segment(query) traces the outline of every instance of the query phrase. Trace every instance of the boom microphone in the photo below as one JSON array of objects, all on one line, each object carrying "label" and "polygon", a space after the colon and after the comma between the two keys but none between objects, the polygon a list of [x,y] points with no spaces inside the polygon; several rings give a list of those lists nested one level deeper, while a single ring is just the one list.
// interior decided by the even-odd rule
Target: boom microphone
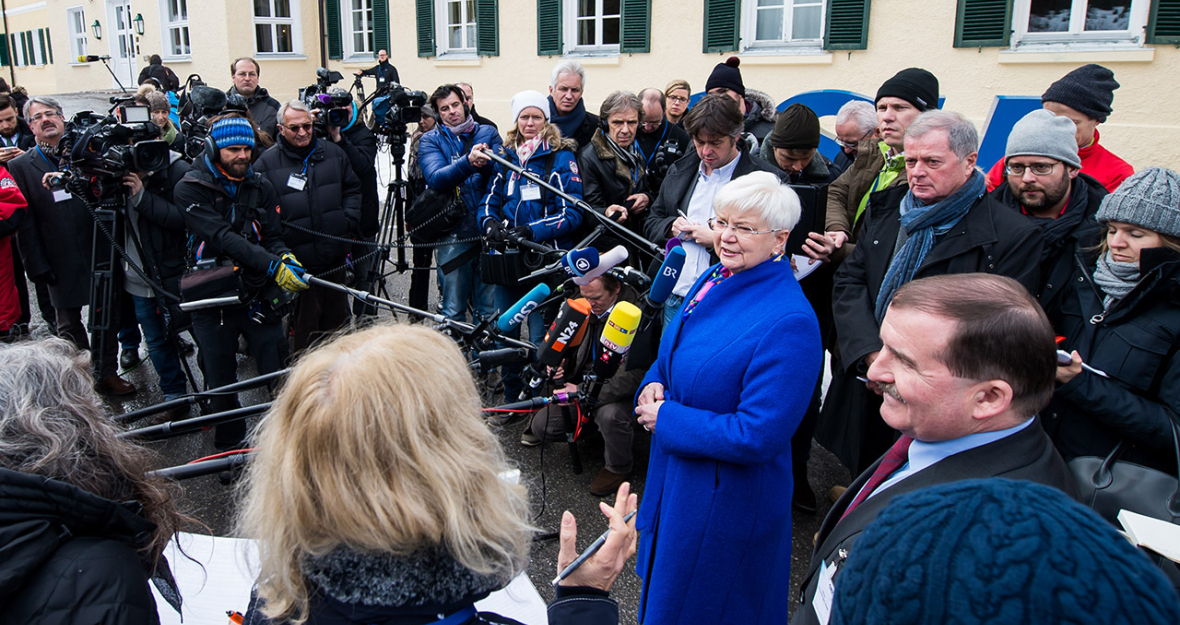
[{"label": "boom microphone", "polygon": [[677,283],[686,260],[686,254],[683,247],[673,247],[667,254],[652,284],[648,297],[653,305],[662,305],[668,298]]},{"label": "boom microphone", "polygon": [[579,278],[596,269],[600,264],[600,256],[597,250],[593,248],[577,249],[570,251],[560,259],[561,267],[569,278]]},{"label": "boom microphone", "polygon": [[536,309],[540,302],[549,296],[551,291],[549,286],[544,283],[539,283],[522,298],[500,316],[497,323],[497,327],[503,334],[515,329],[526,319],[528,315]]},{"label": "boom microphone", "polygon": [[605,273],[619,264],[627,260],[629,254],[626,248],[622,245],[618,245],[605,253],[600,255],[598,266],[584,274],[583,276],[574,278],[575,285],[584,286],[593,279]]},{"label": "boom microphone", "polygon": [[102,56],[94,55],[79,55],[77,58],[77,62],[82,63],[91,62],[111,60],[111,56],[107,55]]}]

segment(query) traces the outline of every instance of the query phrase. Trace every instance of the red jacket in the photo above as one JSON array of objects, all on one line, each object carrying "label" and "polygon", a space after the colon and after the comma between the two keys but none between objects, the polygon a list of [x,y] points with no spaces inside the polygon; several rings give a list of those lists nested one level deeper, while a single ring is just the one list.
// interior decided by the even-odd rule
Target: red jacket
[{"label": "red jacket", "polygon": [[24,219],[27,204],[15,181],[4,166],[0,166],[0,332],[9,331],[20,317],[21,309],[14,273],[12,240]]},{"label": "red jacket", "polygon": [[[1079,156],[1082,164],[1081,171],[1099,181],[1109,192],[1113,192],[1123,181],[1135,172],[1132,166],[1099,144],[1100,133],[1095,129],[1094,141],[1087,147],[1079,150]],[[989,171],[986,178],[987,189],[990,192],[1004,182],[1004,159],[1000,159]]]}]

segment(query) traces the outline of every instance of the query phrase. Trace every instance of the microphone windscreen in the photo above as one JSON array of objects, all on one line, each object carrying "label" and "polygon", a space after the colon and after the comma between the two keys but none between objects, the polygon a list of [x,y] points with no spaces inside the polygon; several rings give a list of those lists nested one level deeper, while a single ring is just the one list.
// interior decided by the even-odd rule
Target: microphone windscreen
[{"label": "microphone windscreen", "polygon": [[576,345],[588,317],[591,312],[591,308],[587,300],[580,298],[565,301],[554,323],[545,337],[542,345],[538,350],[538,364],[556,367],[560,362],[565,349],[570,346]]},{"label": "microphone windscreen", "polygon": [[502,332],[510,332],[520,325],[523,321],[537,306],[543,300],[550,295],[550,287],[544,283],[539,283],[522,298],[500,316],[497,322],[498,329]]},{"label": "microphone windscreen", "polygon": [[209,114],[221,111],[225,106],[227,102],[227,97],[224,91],[203,85],[198,85],[193,88],[189,96],[189,99],[201,114]]},{"label": "microphone windscreen", "polygon": [[574,277],[574,283],[580,286],[584,286],[589,283],[592,279],[601,275],[617,265],[627,260],[629,253],[623,245],[619,245],[600,255],[598,266],[580,277]]},{"label": "microphone windscreen", "polygon": [[649,294],[650,300],[657,304],[663,304],[671,294],[679,278],[686,259],[686,253],[683,247],[675,247],[668,252],[659,270],[658,274],[653,281]]},{"label": "microphone windscreen", "polygon": [[673,249],[682,246],[682,240],[678,237],[673,237],[668,240],[665,247],[667,253]]},{"label": "microphone windscreen", "polygon": [[601,342],[605,348],[619,354],[624,354],[629,350],[642,317],[642,311],[632,303],[625,301],[621,301],[616,304],[607,320],[601,336]]},{"label": "microphone windscreen", "polygon": [[569,252],[561,258],[561,267],[568,277],[574,278],[581,277],[598,267],[600,263],[600,257],[598,251],[593,248],[580,249],[576,249]]}]

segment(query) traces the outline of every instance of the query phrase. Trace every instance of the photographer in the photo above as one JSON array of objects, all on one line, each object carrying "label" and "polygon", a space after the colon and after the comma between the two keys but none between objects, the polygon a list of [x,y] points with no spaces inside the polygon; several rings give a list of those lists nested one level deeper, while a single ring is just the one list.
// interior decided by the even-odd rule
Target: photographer
[{"label": "photographer", "polygon": [[[56,316],[58,335],[69,340],[81,350],[90,350],[99,390],[105,393],[121,396],[135,394],[136,386],[118,375],[118,344],[117,340],[100,341],[99,331],[92,331],[88,337],[82,318],[82,308],[91,305],[92,253],[94,240],[94,220],[83,201],[64,190],[52,191],[41,183],[48,174],[55,174],[62,169],[55,152],[66,128],[61,107],[55,99],[37,97],[29,100],[25,108],[25,116],[37,141],[36,147],[10,162],[9,169],[28,203],[28,214],[17,239],[26,272],[35,283],[47,284]],[[113,306],[112,311],[117,318],[120,306]],[[94,353],[101,345],[105,346],[101,353]],[[114,318],[113,327],[119,327],[118,320]]]},{"label": "photographer", "polygon": [[[332,141],[316,139],[311,111],[302,100],[290,100],[279,109],[279,141],[261,156],[256,163],[257,171],[270,182],[278,195],[281,211],[283,240],[305,263],[310,273],[339,281],[344,281],[343,268],[353,244],[339,239],[355,238],[359,233],[361,213],[361,184],[344,151]],[[294,348],[297,352],[308,347],[320,334],[333,332],[348,324],[350,316],[347,295],[336,290],[313,286],[297,300],[291,319]]]},{"label": "photographer", "polygon": [[670,123],[666,118],[666,108],[667,98],[662,90],[647,87],[638,94],[643,106],[644,112],[636,143],[645,163],[646,169],[647,185],[653,197],[658,196],[664,179],[673,163],[693,149],[691,138],[681,125]]},{"label": "photographer", "polygon": [[[184,208],[184,221],[191,236],[189,252],[193,266],[209,262],[236,265],[243,285],[259,291],[273,280],[283,291],[292,292],[306,289],[302,266],[282,241],[278,196],[270,182],[253,171],[250,163],[254,146],[253,126],[244,118],[226,116],[213,119],[205,154],[197,158],[175,190],[175,202]],[[213,388],[236,382],[238,335],[245,336],[261,376],[281,369],[280,343],[283,339],[281,320],[277,315],[251,315],[251,304],[193,311],[192,316],[194,337],[200,347],[207,387]],[[239,421],[216,426],[214,444],[220,451],[240,447],[246,435],[246,423]],[[211,407],[218,412],[237,407],[236,396],[222,396],[211,398]]]},{"label": "photographer", "polygon": [[459,225],[442,239],[441,243],[453,243],[438,248],[437,259],[443,296],[442,314],[457,321],[465,321],[470,299],[474,317],[487,318],[493,314],[493,287],[481,281],[479,271],[480,242],[454,243],[479,237],[476,221],[476,212],[494,169],[490,159],[475,148],[499,151],[503,144],[495,129],[475,121],[466,103],[463,91],[457,85],[442,85],[432,94],[430,102],[442,120],[435,129],[422,137],[418,152],[419,162],[427,184],[436,191],[449,192],[457,188],[467,213]]}]

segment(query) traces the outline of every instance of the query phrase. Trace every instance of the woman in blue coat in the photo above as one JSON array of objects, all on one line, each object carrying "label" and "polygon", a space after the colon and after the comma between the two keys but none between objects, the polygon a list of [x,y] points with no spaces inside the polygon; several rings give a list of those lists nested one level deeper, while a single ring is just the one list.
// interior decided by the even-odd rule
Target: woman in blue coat
[{"label": "woman in blue coat", "polygon": [[789,230],[797,223],[801,209],[797,196],[769,173],[756,172],[729,182],[714,199],[713,247],[721,262],[702,275],[688,292],[684,306],[662,339],[658,359],[642,384],[636,411],[639,423],[653,432],[649,471],[637,525],[640,531],[637,570],[644,583],[639,612],[640,622],[664,625],[679,623],[782,623],[790,598],[792,470],[790,440],[809,403],[823,360],[817,321],[783,253]]}]

